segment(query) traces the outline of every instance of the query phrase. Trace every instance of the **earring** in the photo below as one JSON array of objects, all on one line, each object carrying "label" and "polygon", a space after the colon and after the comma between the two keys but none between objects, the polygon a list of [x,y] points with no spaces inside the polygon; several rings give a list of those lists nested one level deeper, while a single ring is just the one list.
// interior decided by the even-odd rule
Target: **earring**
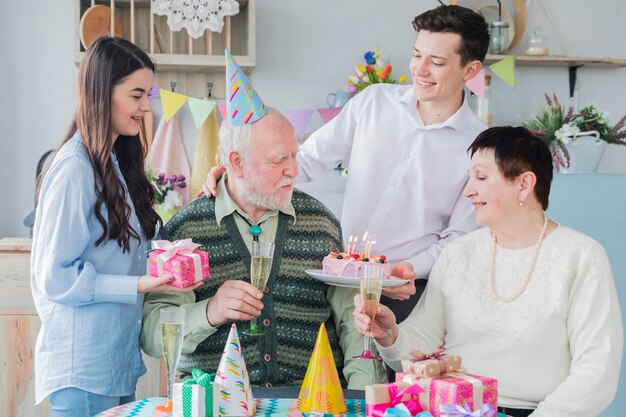
[{"label": "earring", "polygon": [[524,203],[522,202],[524,201],[519,201],[519,206],[522,207]]}]

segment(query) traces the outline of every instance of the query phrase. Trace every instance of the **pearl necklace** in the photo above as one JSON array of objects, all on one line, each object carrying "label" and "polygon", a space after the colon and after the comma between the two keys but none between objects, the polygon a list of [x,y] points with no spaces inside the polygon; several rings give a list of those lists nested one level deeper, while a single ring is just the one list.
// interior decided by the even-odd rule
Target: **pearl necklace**
[{"label": "pearl necklace", "polygon": [[495,234],[492,233],[492,247],[490,261],[488,268],[489,284],[489,288],[492,296],[499,302],[512,302],[521,296],[527,288],[535,268],[540,249],[546,233],[548,222],[548,218],[544,214],[544,221],[543,226],[537,241],[534,245],[535,248],[528,271],[521,287],[520,287],[511,295],[507,297],[502,297],[497,294],[495,287],[495,266],[496,256],[497,240]]}]

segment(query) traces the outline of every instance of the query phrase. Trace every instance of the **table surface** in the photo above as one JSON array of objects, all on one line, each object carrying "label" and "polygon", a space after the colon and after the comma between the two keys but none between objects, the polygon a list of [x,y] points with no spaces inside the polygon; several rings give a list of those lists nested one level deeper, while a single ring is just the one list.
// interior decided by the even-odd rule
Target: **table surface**
[{"label": "table surface", "polygon": [[[292,396],[294,392],[298,392],[299,388],[263,388],[261,389],[252,389],[255,396],[256,410],[255,417],[302,417],[302,413],[297,409],[297,398],[274,397],[268,398],[262,395],[288,395]],[[153,397],[140,400],[104,411],[93,417],[171,417],[170,413],[160,412],[155,408],[163,404],[165,398],[159,397]],[[346,398],[347,411],[344,417],[365,417],[365,403],[364,399],[358,399]],[[363,391],[356,391],[352,392],[348,391],[345,395],[359,396],[363,397]]]}]

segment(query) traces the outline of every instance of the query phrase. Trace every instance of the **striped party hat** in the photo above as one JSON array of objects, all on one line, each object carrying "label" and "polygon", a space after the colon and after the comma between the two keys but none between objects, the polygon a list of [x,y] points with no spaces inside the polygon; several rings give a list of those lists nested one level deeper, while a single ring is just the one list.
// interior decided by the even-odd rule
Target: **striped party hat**
[{"label": "striped party hat", "polygon": [[226,96],[227,118],[229,122],[232,126],[238,126],[250,124],[260,119],[267,113],[267,109],[262,101],[250,83],[246,75],[233,58],[228,49],[225,50],[226,64]]}]

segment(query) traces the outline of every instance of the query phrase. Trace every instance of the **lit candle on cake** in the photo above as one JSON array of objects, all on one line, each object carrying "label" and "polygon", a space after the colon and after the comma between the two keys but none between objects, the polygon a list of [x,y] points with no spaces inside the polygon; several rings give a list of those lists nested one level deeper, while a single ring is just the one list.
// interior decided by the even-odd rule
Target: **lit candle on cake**
[{"label": "lit candle on cake", "polygon": [[368,241],[368,244],[367,257],[368,259],[371,255],[371,250],[372,246],[377,242],[374,240],[370,241]]},{"label": "lit candle on cake", "polygon": [[361,252],[362,246],[366,244],[367,243],[367,239],[368,231],[366,231],[363,236],[361,243],[359,246],[357,250],[357,252],[360,256],[361,253],[365,254],[363,253],[365,252]]}]

